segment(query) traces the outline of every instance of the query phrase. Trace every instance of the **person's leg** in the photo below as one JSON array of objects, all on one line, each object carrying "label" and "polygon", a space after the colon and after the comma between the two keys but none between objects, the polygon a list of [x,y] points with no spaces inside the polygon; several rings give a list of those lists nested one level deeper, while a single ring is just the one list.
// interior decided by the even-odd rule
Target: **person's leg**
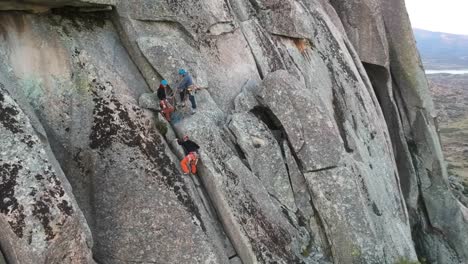
[{"label": "person's leg", "polygon": [[196,103],[194,95],[189,94],[189,96],[188,96],[191,103],[191,113],[192,115],[196,113]]},{"label": "person's leg", "polygon": [[170,121],[171,119],[171,110],[168,108],[167,108],[163,111],[164,113],[164,115],[167,121]]},{"label": "person's leg", "polygon": [[197,108],[196,104],[195,97],[194,95],[189,95],[189,99],[191,103],[192,107],[192,109],[196,109]]},{"label": "person's leg", "polygon": [[197,172],[196,163],[194,162],[192,162],[191,167],[191,173],[195,175]]},{"label": "person's leg", "polygon": [[199,158],[198,159],[198,154],[195,154],[198,152],[194,152],[196,153],[193,153],[193,159],[191,164],[191,168],[192,174],[196,174],[197,170],[197,165]]},{"label": "person's leg", "polygon": [[183,105],[184,105],[185,101],[184,103],[185,97],[185,90],[182,90],[180,93],[180,101],[181,99],[180,104]]},{"label": "person's leg", "polygon": [[184,174],[189,174],[191,170],[191,168],[189,168],[189,162],[187,157],[185,157],[180,163],[180,165]]}]

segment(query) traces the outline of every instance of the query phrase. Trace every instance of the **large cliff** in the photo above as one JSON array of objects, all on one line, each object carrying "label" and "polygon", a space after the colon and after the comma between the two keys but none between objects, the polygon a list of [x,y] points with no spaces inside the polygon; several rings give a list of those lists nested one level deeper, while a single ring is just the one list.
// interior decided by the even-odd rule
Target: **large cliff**
[{"label": "large cliff", "polygon": [[[424,259],[425,263],[468,263],[468,212],[450,192],[436,125],[433,106],[404,5],[403,0],[224,0],[0,0],[0,216],[0,263],[238,263],[405,263]],[[199,109],[195,115],[184,114],[183,119],[161,131],[162,118],[156,112],[139,106],[139,96],[155,89],[163,78],[176,83],[178,67],[188,69],[198,85],[207,88],[197,94]],[[187,134],[202,147],[198,176],[183,176],[178,166],[182,151],[173,139]]]}]

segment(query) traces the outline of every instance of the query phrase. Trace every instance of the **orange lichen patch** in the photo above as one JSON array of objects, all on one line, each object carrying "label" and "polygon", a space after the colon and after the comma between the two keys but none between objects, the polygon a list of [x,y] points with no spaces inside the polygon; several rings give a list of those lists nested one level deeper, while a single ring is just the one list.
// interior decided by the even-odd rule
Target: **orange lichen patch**
[{"label": "orange lichen patch", "polygon": [[293,40],[297,48],[302,54],[306,52],[307,48],[311,47],[311,46],[308,40],[303,38],[297,38]]}]

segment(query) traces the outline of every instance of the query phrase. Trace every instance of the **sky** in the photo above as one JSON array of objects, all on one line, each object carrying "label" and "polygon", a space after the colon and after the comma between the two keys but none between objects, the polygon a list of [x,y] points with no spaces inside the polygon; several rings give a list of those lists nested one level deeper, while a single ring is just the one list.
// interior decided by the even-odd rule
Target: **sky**
[{"label": "sky", "polygon": [[413,28],[418,28],[433,31],[468,35],[468,0],[405,0],[407,9],[410,17]]}]

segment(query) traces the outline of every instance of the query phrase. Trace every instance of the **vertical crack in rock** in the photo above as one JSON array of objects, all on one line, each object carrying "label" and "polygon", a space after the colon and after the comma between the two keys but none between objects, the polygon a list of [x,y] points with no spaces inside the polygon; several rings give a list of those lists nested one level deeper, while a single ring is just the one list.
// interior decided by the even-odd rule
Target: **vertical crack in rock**
[{"label": "vertical crack in rock", "polygon": [[264,73],[261,66],[258,58],[255,53],[249,40],[247,35],[245,34],[244,29],[243,30],[241,25],[241,31],[247,43],[248,43],[249,49],[254,59],[256,68],[261,79],[264,79]]},{"label": "vertical crack in rock", "polygon": [[[285,162],[288,174],[288,177],[291,188],[294,191],[290,173],[285,157],[285,151],[282,142],[285,141],[287,146],[290,150],[294,150],[292,144],[288,138],[287,134],[282,125],[280,120],[271,112],[271,110],[265,107],[260,107],[258,106],[250,111],[258,118],[267,125],[271,132],[278,135],[276,138],[278,142],[281,147],[283,158]],[[326,233],[326,228],[322,219],[321,219],[319,211],[315,207],[312,200],[309,201],[311,205],[314,213],[313,217],[314,217],[320,228],[320,235],[325,244],[323,249],[326,257],[333,259],[331,243]],[[304,170],[303,165],[300,159],[294,151],[290,151],[291,154],[299,170],[301,177],[304,177]],[[310,238],[309,245],[306,247],[311,247],[310,243],[314,243],[312,241],[314,233],[311,231],[309,226],[306,227],[306,229],[309,234]],[[331,167],[318,170],[327,170],[332,169],[337,167],[332,165]],[[311,190],[307,186],[307,190],[311,198],[312,196]],[[280,131],[280,133],[274,133],[274,131]]]},{"label": "vertical crack in rock", "polygon": [[346,130],[344,126],[344,124],[346,121],[345,117],[344,110],[346,107],[338,95],[336,90],[333,90],[333,102],[334,114],[336,122],[337,125],[342,139],[344,143],[344,147],[347,152],[350,153],[354,152],[354,151],[350,146],[348,139]]},{"label": "vertical crack in rock", "polygon": [[[333,58],[327,57],[323,52],[319,51],[319,55],[326,64],[330,74],[333,86],[333,101],[332,103],[334,111],[334,116],[342,139],[344,143],[345,150],[349,153],[353,153],[354,149],[352,148],[348,139],[347,132],[345,126],[346,118],[345,109],[347,109],[346,101],[342,97],[346,95],[345,89],[339,81],[339,79],[336,75],[334,65],[332,59],[336,60],[336,64],[338,64],[346,74],[346,78],[350,79],[353,82],[357,82],[357,78],[354,73],[346,63],[342,57],[343,56],[338,54],[339,46],[336,40],[330,36],[332,32],[327,32],[330,34],[326,34],[327,40],[332,44],[329,48]],[[359,102],[365,107],[361,97],[358,95]],[[326,24],[320,16],[316,18],[324,24]],[[329,31],[328,27],[325,27],[327,31]]]},{"label": "vertical crack in rock", "polygon": [[[248,214],[250,218],[255,219],[260,228],[265,232],[266,236],[257,238],[259,241],[251,237],[251,241],[258,259],[259,260],[264,263],[268,263],[272,258],[269,252],[274,252],[279,255],[280,258],[288,263],[306,264],[296,256],[287,250],[287,249],[291,243],[290,237],[285,229],[278,226],[273,226],[264,215],[262,211],[258,210],[259,207],[250,193],[246,193],[249,199],[250,203],[244,202],[242,204],[244,212]],[[242,224],[247,225],[248,218],[241,217]],[[269,249],[262,248],[267,245]],[[266,256],[261,252],[267,252]]]},{"label": "vertical crack in rock", "polygon": [[[154,130],[146,131],[142,124],[133,121],[130,117],[127,108],[118,99],[111,95],[106,98],[101,96],[100,93],[106,91],[106,86],[95,80],[93,82],[94,89],[93,91],[95,107],[93,111],[94,118],[92,131],[89,137],[90,141],[90,147],[93,149],[99,149],[101,152],[109,148],[115,142],[120,142],[132,148],[137,148],[156,166],[170,166],[170,168],[161,169],[161,175],[157,175],[158,179],[162,181],[168,188],[174,191],[179,201],[192,213],[198,218],[204,232],[206,230],[199,211],[192,198],[187,195],[188,191],[186,186],[182,182],[178,173],[174,175],[169,175],[167,171],[178,171],[174,164],[167,155],[163,155],[166,146],[162,144],[160,135]],[[142,111],[134,105],[132,110],[136,113],[137,117],[142,118]]]},{"label": "vertical crack in rock", "polygon": [[[333,263],[335,258],[335,254],[333,251],[333,249],[331,241],[332,241],[327,233],[328,228],[326,223],[319,211],[314,204],[312,200],[311,201],[311,205],[314,211],[314,217],[319,227],[319,233],[318,235],[322,237],[322,241],[324,241],[324,248],[322,248],[326,257],[329,258],[332,263]],[[312,198],[312,194],[310,190],[309,191]]]},{"label": "vertical crack in rock", "polygon": [[403,132],[409,133],[406,131],[410,130],[410,110],[408,104],[405,103],[405,99],[404,99],[402,91],[402,87],[399,86],[397,82],[396,76],[394,76],[393,72],[390,72],[391,76],[391,80],[393,88],[393,97],[397,106],[397,111],[399,115],[399,117],[402,123],[402,128]]},{"label": "vertical crack in rock", "polygon": [[[285,140],[290,148],[291,144],[287,136],[287,134],[281,122],[274,114],[271,110],[266,107],[257,106],[250,111],[269,128],[272,135],[274,135],[277,142],[280,148],[283,161],[285,165],[288,177],[289,185],[294,194],[294,190],[288,165],[286,159],[285,151],[283,147],[283,140]],[[297,163],[299,160],[296,155],[295,157]],[[298,166],[302,166],[299,163]],[[291,153],[294,155],[296,153]]]},{"label": "vertical crack in rock", "polygon": [[[328,259],[333,262],[334,257],[332,253],[333,253],[331,241],[326,231],[328,230],[325,224],[324,220],[321,216],[320,211],[315,205],[312,199],[313,195],[312,190],[307,186],[307,190],[310,198],[311,198],[310,202],[314,215],[315,220],[319,226],[319,233],[318,235],[322,237],[322,241],[326,242],[322,247],[323,252]],[[300,172],[300,177],[303,177],[305,183],[306,181],[304,174],[305,172],[302,164],[297,154],[293,151],[292,144],[288,139],[285,139],[288,147],[290,148],[292,156]],[[313,232],[308,233],[312,236]],[[333,169],[331,167],[326,169]]]},{"label": "vertical crack in rock", "polygon": [[12,263],[10,262],[6,259],[6,254],[5,254],[3,249],[2,248],[0,244],[0,263],[7,264]]},{"label": "vertical crack in rock", "polygon": [[[296,214],[298,218],[300,225],[306,228],[310,236],[310,240],[305,252],[311,252],[312,248],[317,241],[313,237],[315,235],[319,235],[324,243],[321,248],[326,258],[333,262],[333,258],[332,249],[328,235],[326,233],[326,227],[320,215],[320,211],[315,206],[312,199],[313,195],[311,190],[306,185],[306,189],[310,199],[309,202],[312,209],[313,216],[312,216],[319,227],[319,234],[315,234],[311,229],[310,226],[304,223],[300,223],[303,216],[301,213],[301,209],[304,210],[304,208],[300,208],[298,204],[298,211]],[[304,176],[304,169],[297,154],[294,151],[290,151],[291,156],[293,157],[293,161],[296,165],[299,171],[299,177],[302,177],[303,182],[307,182]],[[286,146],[291,150],[292,150],[292,143],[285,137]],[[290,183],[293,190],[295,189],[292,183],[290,171],[287,165]],[[316,171],[319,171],[332,169],[337,167],[335,166],[331,167]],[[284,147],[282,147],[283,153],[284,155]],[[312,219],[309,219],[309,225]]]},{"label": "vertical crack in rock", "polygon": [[248,160],[246,154],[239,144],[236,136],[230,128],[228,123],[225,130],[228,130],[225,132],[229,133],[229,135],[234,139],[230,139],[230,140],[232,144],[228,144],[235,153],[237,153],[238,156],[245,165],[251,170],[251,165],[250,165]]},{"label": "vertical crack in rock", "polygon": [[[286,155],[284,147],[284,143],[283,145],[282,142],[278,142],[280,147],[283,160],[286,170],[288,177],[290,187],[294,194],[296,191],[293,185],[291,177],[291,174],[288,162],[287,161]],[[299,206],[295,200],[297,208],[299,209]],[[289,143],[290,142],[286,143],[289,144]],[[286,139],[285,141],[287,141]],[[289,145],[288,146],[289,148]]]},{"label": "vertical crack in rock", "polygon": [[[362,63],[365,69],[369,78],[374,91],[387,124],[393,149],[393,153],[395,158],[398,172],[395,176],[395,180],[399,184],[402,195],[408,203],[403,205],[404,200],[401,200],[402,208],[406,207],[412,216],[416,213],[415,208],[417,194],[417,190],[414,186],[414,182],[416,181],[416,177],[405,136],[404,131],[402,112],[408,111],[405,105],[397,105],[398,98],[397,97],[400,92],[394,81],[391,73],[385,67],[369,63]],[[405,217],[408,217],[408,213],[405,211]]]},{"label": "vertical crack in rock", "polygon": [[[423,257],[429,254],[425,253],[427,245],[422,245],[428,241],[427,235],[435,239],[440,239],[441,241],[445,241],[446,250],[450,251],[452,256],[456,256],[456,261],[452,263],[463,263],[462,259],[455,247],[452,240],[448,239],[447,234],[431,222],[431,216],[426,204],[424,195],[425,191],[423,188],[427,189],[431,188],[422,186],[421,178],[423,177],[417,169],[422,167],[419,150],[417,144],[413,141],[409,141],[408,144],[415,168],[415,172],[417,175],[417,187],[419,191],[418,193],[417,206],[417,215],[414,215],[411,219],[412,229],[413,229],[412,233],[415,244],[419,254],[423,253]],[[426,173],[431,174],[431,170],[426,170]],[[429,175],[429,179],[433,177]]]}]

